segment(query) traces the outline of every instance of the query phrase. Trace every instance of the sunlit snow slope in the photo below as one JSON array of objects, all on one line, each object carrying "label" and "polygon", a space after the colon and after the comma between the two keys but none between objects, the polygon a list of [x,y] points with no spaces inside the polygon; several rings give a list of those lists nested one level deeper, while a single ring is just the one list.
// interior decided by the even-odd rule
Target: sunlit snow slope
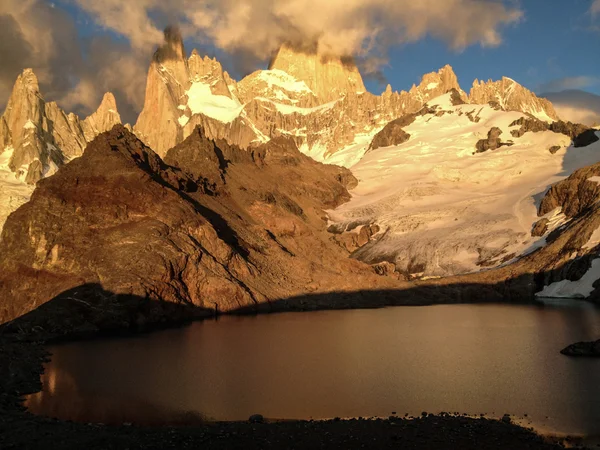
[{"label": "sunlit snow slope", "polygon": [[13,153],[10,147],[0,154],[0,191],[3,195],[0,195],[0,233],[7,218],[10,213],[29,200],[34,189],[34,185],[29,185],[16,177],[15,173],[10,170],[8,164]]},{"label": "sunlit snow slope", "polygon": [[[377,223],[382,230],[376,238],[355,253],[354,257],[373,263],[385,260],[396,263],[398,269],[414,277],[426,277],[465,273],[499,265],[531,251],[544,243],[543,238],[532,238],[531,233],[533,223],[539,219],[536,214],[539,200],[550,185],[569,175],[575,169],[600,161],[600,143],[581,148],[572,148],[569,137],[551,132],[526,133],[520,138],[513,137],[509,131],[520,128],[508,126],[524,113],[498,111],[487,105],[467,104],[453,107],[448,93],[428,103],[437,111],[420,116],[403,129],[412,136],[404,144],[370,151],[350,169],[359,180],[350,202],[329,213],[331,221],[351,228],[357,223]],[[476,142],[486,138],[491,127],[501,128],[501,142],[512,142],[513,146],[506,146],[476,154]],[[550,214],[553,227],[561,223],[560,210]],[[551,146],[560,146],[561,150],[554,154],[548,152]]]}]

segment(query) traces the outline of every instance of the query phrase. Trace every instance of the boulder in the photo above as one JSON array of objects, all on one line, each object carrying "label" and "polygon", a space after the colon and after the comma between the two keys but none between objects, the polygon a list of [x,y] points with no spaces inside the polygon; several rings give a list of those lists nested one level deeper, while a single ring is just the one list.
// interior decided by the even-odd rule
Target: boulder
[{"label": "boulder", "polygon": [[502,133],[501,129],[497,127],[493,127],[489,130],[487,139],[479,140],[476,144],[476,152],[480,153],[484,152],[488,150],[494,150],[498,148],[503,145],[508,145],[502,143],[500,137]]}]

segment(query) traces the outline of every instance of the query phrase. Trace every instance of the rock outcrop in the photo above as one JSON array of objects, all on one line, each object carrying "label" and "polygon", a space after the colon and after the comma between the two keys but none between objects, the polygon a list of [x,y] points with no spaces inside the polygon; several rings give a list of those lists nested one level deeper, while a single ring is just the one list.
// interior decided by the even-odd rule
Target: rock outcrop
[{"label": "rock outcrop", "polygon": [[[374,137],[369,147],[368,151],[376,150],[381,147],[385,147],[395,145],[399,145],[409,140],[411,136],[403,130],[403,127],[407,125],[405,116],[389,123],[379,132]],[[414,115],[410,115],[407,117],[413,117],[414,121]]]},{"label": "rock outcrop", "polygon": [[[512,137],[520,137],[529,132],[551,131],[555,133],[559,133],[571,137],[574,147],[584,147],[600,140],[597,134],[597,130],[592,129],[584,125],[570,122],[565,122],[560,120],[550,123],[545,122],[532,117],[522,117],[509,125],[510,127],[517,126],[521,128],[511,131]],[[560,149],[559,148],[554,151],[550,150],[553,154]]]},{"label": "rock outcrop", "polygon": [[561,353],[568,356],[587,357],[600,357],[600,340],[593,342],[579,342],[568,346],[561,351]]},{"label": "rock outcrop", "polygon": [[549,219],[545,218],[542,218],[534,223],[531,234],[534,237],[540,237],[544,235],[547,231],[549,227]]},{"label": "rock outcrop", "polygon": [[[346,169],[320,164],[301,154],[290,140],[280,139],[247,151],[207,139],[201,129],[196,129],[188,139],[168,152],[164,161],[121,125],[93,140],[81,157],[60,169],[56,176],[40,180],[30,201],[9,217],[0,239],[0,319],[6,321],[28,312],[64,292],[82,286],[101,286],[103,292],[192,306],[201,311],[228,311],[266,307],[279,299],[303,293],[352,290],[364,286],[393,286],[396,280],[378,275],[372,267],[348,258],[348,253],[329,238],[323,209],[334,208],[349,198],[346,186],[356,182]],[[90,304],[89,312],[96,324],[105,314]],[[95,295],[87,295],[80,302],[91,302]]]},{"label": "rock outcrop", "polygon": [[500,136],[502,134],[502,130],[497,127],[492,127],[489,131],[486,139],[479,140],[476,144],[476,152],[481,153],[490,150],[495,150],[499,148],[504,145],[511,145],[511,143],[502,143]]},{"label": "rock outcrop", "polygon": [[596,203],[600,194],[600,184],[593,179],[600,176],[600,163],[575,170],[568,178],[553,185],[545,194],[540,204],[538,211],[538,216],[543,216],[557,208],[561,208],[561,210],[569,219],[577,216],[589,209]]}]

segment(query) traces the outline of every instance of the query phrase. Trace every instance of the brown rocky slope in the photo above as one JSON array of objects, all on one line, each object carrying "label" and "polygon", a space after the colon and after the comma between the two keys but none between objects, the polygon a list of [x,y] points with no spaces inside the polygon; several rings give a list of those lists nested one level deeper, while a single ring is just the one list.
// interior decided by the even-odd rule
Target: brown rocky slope
[{"label": "brown rocky slope", "polygon": [[[206,139],[199,128],[186,141],[171,150],[164,161],[123,127],[118,125],[92,142],[82,156],[61,169],[56,175],[40,181],[30,201],[10,216],[3,230],[0,245],[0,318],[3,323],[29,312],[64,292],[69,291],[71,299],[94,310],[96,299],[100,302],[115,294],[194,307],[194,313],[219,310],[225,312],[268,304],[271,300],[315,292],[358,290],[366,286],[393,287],[399,283],[390,277],[377,276],[373,267],[348,258],[348,253],[327,234],[324,209],[333,208],[350,197],[345,187],[356,182],[347,169],[320,164],[301,154],[288,140],[275,140],[247,151]],[[105,294],[97,296],[93,292],[95,286]]]}]

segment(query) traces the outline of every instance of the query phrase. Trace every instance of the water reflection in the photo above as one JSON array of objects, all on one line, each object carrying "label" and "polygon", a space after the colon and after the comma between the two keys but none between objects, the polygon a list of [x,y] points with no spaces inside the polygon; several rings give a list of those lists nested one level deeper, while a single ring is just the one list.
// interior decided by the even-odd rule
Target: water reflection
[{"label": "water reflection", "polygon": [[109,423],[131,422],[152,423],[195,421],[204,417],[220,420],[239,420],[257,412],[271,418],[315,418],[388,415],[392,413],[449,412],[528,415],[535,423],[554,430],[572,433],[600,433],[600,360],[570,359],[557,351],[575,341],[596,339],[600,334],[600,315],[597,309],[586,307],[483,305],[444,305],[440,306],[282,314],[252,317],[230,317],[136,338],[78,343],[55,347],[44,377],[44,391],[28,398],[27,405],[33,412],[62,418]]}]

